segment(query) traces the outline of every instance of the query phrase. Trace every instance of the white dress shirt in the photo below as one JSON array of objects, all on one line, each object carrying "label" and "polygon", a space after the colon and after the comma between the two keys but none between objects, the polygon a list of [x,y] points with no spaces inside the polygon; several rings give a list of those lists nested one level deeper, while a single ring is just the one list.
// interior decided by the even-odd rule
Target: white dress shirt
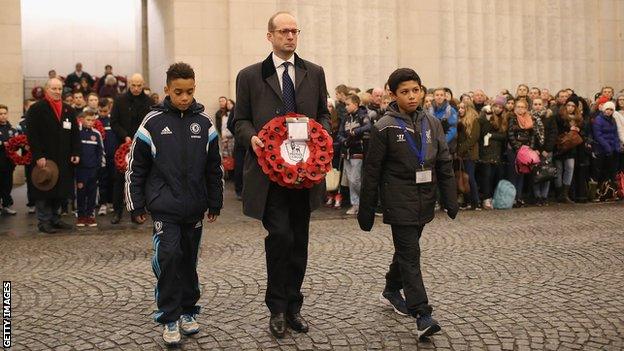
[{"label": "white dress shirt", "polygon": [[280,58],[274,53],[272,55],[273,60],[276,70],[279,82],[280,88],[283,91],[283,84],[282,80],[285,67],[282,64],[287,61],[291,63],[288,68],[288,73],[294,85],[295,81],[295,77],[294,58],[294,54],[286,61]]}]

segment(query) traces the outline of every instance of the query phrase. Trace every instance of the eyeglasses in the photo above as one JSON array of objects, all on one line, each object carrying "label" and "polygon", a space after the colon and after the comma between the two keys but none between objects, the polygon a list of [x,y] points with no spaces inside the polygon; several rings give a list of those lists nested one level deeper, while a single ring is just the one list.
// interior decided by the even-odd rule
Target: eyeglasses
[{"label": "eyeglasses", "polygon": [[300,34],[301,30],[297,29],[282,29],[278,30],[274,30],[270,32],[277,32],[285,36],[289,34],[289,33],[293,35],[293,36],[297,36]]}]

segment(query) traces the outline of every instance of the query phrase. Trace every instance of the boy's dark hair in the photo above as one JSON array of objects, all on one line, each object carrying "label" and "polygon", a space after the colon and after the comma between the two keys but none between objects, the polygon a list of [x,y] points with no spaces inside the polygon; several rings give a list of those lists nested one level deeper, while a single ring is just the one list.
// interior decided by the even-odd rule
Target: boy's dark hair
[{"label": "boy's dark hair", "polygon": [[4,109],[7,110],[8,113],[8,106],[4,105],[5,104],[0,104],[0,109]]},{"label": "boy's dark hair", "polygon": [[104,98],[105,99],[100,99],[98,103],[98,107],[101,108],[108,108],[109,106],[109,102],[108,100]]},{"label": "boy's dark hair", "polygon": [[172,80],[179,79],[195,79],[195,72],[189,64],[182,62],[178,62],[171,65],[168,69],[166,73],[166,82],[168,86]]},{"label": "boy's dark hair", "polygon": [[359,106],[361,104],[361,100],[358,95],[352,94],[346,96],[345,101],[350,101],[355,104]]},{"label": "boy's dark hair", "polygon": [[418,85],[422,85],[421,80],[417,73],[413,69],[407,68],[399,68],[393,72],[389,77],[387,82],[390,90],[395,94],[399,85],[404,82],[409,81],[417,81]]},{"label": "boy's dark hair", "polygon": [[75,90],[72,92],[72,96],[78,94],[82,95],[84,99],[84,93],[80,90]]},{"label": "boy's dark hair", "polygon": [[454,95],[453,94],[452,90],[450,88],[446,87],[443,88],[445,92],[450,94],[451,95],[451,99],[452,99]]},{"label": "boy's dark hair", "polygon": [[110,68],[112,69],[112,66],[110,64],[106,64],[108,65],[105,65],[105,69]]},{"label": "boy's dark hair", "polygon": [[67,97],[72,96],[73,98],[73,93],[69,92],[65,92],[67,93],[63,93],[62,96],[62,100],[65,100]]}]

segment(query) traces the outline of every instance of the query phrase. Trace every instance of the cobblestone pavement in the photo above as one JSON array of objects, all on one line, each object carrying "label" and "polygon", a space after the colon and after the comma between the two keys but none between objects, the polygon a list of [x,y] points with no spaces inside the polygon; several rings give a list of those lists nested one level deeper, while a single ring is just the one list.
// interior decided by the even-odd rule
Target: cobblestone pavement
[{"label": "cobblestone pavement", "polygon": [[[260,224],[239,215],[239,205],[228,192],[227,210],[217,224],[205,226],[199,265],[203,311],[199,320],[203,329],[198,335],[183,338],[182,349],[366,350],[371,349],[406,350],[429,349],[452,350],[624,350],[624,240],[623,203],[532,208],[501,212],[462,212],[454,222],[441,215],[425,229],[422,241],[425,283],[443,332],[427,342],[417,342],[414,321],[380,305],[377,297],[384,284],[384,275],[393,253],[389,227],[377,223],[372,233],[360,232],[356,221],[325,209],[313,215],[309,267],[304,284],[305,303],[303,313],[311,325],[309,334],[292,334],[276,342],[268,332],[268,313],[263,302],[266,278],[263,247],[264,232]],[[23,212],[12,218],[0,218],[0,279],[13,281],[13,338],[15,350],[162,349],[161,330],[152,321],[154,280],[150,264],[152,245],[150,226],[138,227],[127,223],[120,227],[107,226],[52,236],[37,234]]]}]

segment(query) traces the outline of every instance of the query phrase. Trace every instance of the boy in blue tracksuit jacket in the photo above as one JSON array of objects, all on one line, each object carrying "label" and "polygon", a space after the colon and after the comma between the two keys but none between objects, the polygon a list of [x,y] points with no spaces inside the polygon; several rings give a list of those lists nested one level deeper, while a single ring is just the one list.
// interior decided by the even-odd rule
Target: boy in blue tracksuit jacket
[{"label": "boy in blue tracksuit jacket", "polygon": [[101,99],[98,104],[98,117],[105,129],[104,148],[106,159],[106,166],[102,168],[99,177],[99,195],[100,215],[105,215],[107,209],[106,204],[111,204],[113,201],[113,184],[116,171],[114,158],[118,143],[117,135],[113,131],[111,127],[111,118],[110,114],[111,110],[110,105],[106,99]]},{"label": "boy in blue tracksuit jacket", "polygon": [[97,189],[97,179],[100,168],[104,166],[105,161],[104,154],[104,146],[100,132],[93,128],[96,118],[95,111],[88,110],[80,114],[83,120],[80,132],[81,146],[81,153],[80,162],[76,170],[76,180],[78,217],[75,225],[80,227],[89,226],[97,226],[94,216],[94,211],[96,203]]},{"label": "boy in blue tracksuit jacket", "polygon": [[207,210],[207,222],[214,222],[219,214],[223,201],[223,174],[216,130],[201,105],[194,100],[195,78],[194,71],[188,64],[179,62],[170,66],[167,72],[166,98],[145,117],[133,140],[125,178],[126,182],[125,188],[127,207],[136,223],[143,223],[146,219],[146,211],[150,211],[154,224],[153,234],[154,250],[152,267],[157,279],[155,295],[158,309],[154,317],[157,322],[164,325],[163,338],[167,346],[180,343],[180,330],[186,335],[197,333],[199,329],[195,317],[201,307],[196,305],[200,295],[196,265],[202,229],[202,220]]}]

